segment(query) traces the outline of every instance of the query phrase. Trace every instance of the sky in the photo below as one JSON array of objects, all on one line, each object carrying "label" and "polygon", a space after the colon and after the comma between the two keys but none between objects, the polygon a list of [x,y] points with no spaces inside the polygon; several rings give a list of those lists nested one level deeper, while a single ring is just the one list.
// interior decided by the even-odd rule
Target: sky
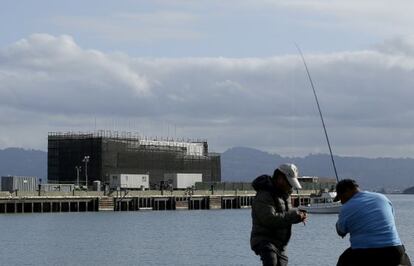
[{"label": "sky", "polygon": [[414,7],[413,1],[359,0],[288,0],[191,1],[187,0],[119,1],[14,1],[2,0],[0,14],[0,148],[15,147],[47,150],[47,132],[88,132],[98,130],[125,131],[152,138],[189,139],[207,139],[210,151],[221,152],[236,146],[250,147],[286,156],[300,156],[329,152],[313,94],[304,66],[295,44],[300,46],[313,79],[334,154],[344,156],[414,158],[414,17],[410,12]]}]

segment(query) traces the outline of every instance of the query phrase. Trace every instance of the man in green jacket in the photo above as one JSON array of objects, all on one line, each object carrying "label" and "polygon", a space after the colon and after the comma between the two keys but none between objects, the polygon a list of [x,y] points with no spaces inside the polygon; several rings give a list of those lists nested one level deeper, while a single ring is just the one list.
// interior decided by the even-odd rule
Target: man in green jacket
[{"label": "man in green jacket", "polygon": [[288,258],[285,250],[291,236],[291,230],[292,224],[296,224],[302,222],[306,222],[306,212],[300,211],[296,209],[292,209],[290,195],[294,189],[301,189],[301,185],[298,181],[298,168],[293,164],[281,164],[274,172],[273,176],[263,175],[256,178],[252,184],[257,193],[252,205],[252,228],[250,241],[252,250],[261,258],[264,266],[284,266],[288,264]]}]

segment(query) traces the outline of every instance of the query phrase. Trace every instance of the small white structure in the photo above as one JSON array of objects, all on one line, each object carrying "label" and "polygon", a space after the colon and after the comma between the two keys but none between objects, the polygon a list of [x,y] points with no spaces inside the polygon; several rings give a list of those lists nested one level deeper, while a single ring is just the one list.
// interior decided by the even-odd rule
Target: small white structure
[{"label": "small white structure", "polygon": [[36,191],[37,187],[37,179],[36,177],[24,176],[2,176],[1,179],[1,190],[4,191],[16,191],[14,190],[23,191]]},{"label": "small white structure", "polygon": [[173,188],[179,189],[183,189],[194,186],[196,182],[202,182],[202,174],[200,173],[165,173],[164,176],[164,181],[168,181],[172,184]]},{"label": "small white structure", "polygon": [[75,186],[72,184],[41,184],[41,190],[47,192],[71,192],[73,191]]},{"label": "small white structure", "polygon": [[206,154],[206,142],[182,142],[178,141],[160,140],[152,140],[142,139],[139,141],[141,145],[150,146],[163,147],[161,146],[170,147],[179,147],[185,149],[186,153],[186,155],[195,156],[205,156]]},{"label": "small white structure", "polygon": [[119,188],[126,189],[148,189],[149,187],[149,175],[147,174],[111,174],[110,177],[110,188],[113,189]]}]

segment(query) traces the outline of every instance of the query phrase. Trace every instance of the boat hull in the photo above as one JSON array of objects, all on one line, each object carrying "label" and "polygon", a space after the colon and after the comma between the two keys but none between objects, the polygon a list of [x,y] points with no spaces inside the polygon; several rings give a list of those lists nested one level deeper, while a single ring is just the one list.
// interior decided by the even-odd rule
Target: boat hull
[{"label": "boat hull", "polygon": [[298,207],[298,209],[304,210],[309,213],[314,213],[319,214],[317,213],[324,214],[338,214],[340,211],[341,205],[336,205],[338,204],[332,205],[328,205],[322,204],[320,205],[301,206]]}]

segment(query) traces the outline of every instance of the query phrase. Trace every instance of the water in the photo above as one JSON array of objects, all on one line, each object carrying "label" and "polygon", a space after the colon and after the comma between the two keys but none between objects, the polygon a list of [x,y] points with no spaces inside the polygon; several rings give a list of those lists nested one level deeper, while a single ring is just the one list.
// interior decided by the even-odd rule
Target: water
[{"label": "water", "polygon": [[[249,240],[251,224],[250,209],[242,210],[182,211],[156,211],[109,213],[69,213],[0,215],[0,265],[203,265],[260,265],[259,257],[255,256],[249,246]],[[288,250],[290,265],[307,265],[330,266],[335,265],[338,257],[349,244],[349,240],[336,236],[334,225],[338,215],[316,215],[310,215],[308,225],[294,225],[292,238]],[[409,255],[414,258],[414,236],[412,227],[414,223],[414,195],[388,195],[395,207],[397,227]]]}]

